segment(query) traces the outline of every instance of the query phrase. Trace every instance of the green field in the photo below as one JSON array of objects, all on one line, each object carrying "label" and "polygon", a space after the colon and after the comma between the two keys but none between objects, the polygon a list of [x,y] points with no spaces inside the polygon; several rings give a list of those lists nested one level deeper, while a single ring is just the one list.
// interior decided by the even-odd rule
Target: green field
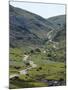
[{"label": "green field", "polygon": [[[65,83],[64,83],[66,79],[66,76],[65,78],[66,74],[65,61],[63,61],[65,56],[64,55],[64,51],[61,49],[54,49],[52,46],[54,45],[49,45],[48,47],[44,48],[39,48],[33,49],[27,48],[27,50],[24,46],[24,48],[10,48],[10,67],[9,72],[10,70],[10,75],[17,74],[19,74],[19,77],[15,77],[11,79],[10,80],[10,88],[21,88],[30,87],[34,87],[49,86],[48,82],[43,82],[43,80],[49,80],[55,82],[53,81],[63,82],[62,86],[63,85],[65,85]],[[25,74],[20,74],[20,72],[19,71],[27,69],[27,68],[32,66],[28,65],[25,65],[23,61],[24,56],[25,54],[28,55],[29,55],[28,61],[29,60],[30,60],[34,62],[34,63],[38,66],[29,70],[28,69],[28,73],[24,75]],[[44,54],[45,49],[46,51]],[[59,83],[58,85],[60,85]]]}]

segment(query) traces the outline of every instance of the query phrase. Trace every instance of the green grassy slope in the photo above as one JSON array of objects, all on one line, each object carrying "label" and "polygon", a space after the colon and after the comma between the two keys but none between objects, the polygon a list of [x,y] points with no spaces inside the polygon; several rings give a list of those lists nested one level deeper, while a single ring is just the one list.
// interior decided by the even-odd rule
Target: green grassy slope
[{"label": "green grassy slope", "polygon": [[[11,75],[15,74],[19,74],[19,76],[17,77],[15,77],[9,80],[10,84],[9,83],[9,88],[23,88],[34,87],[57,86],[66,85],[66,42],[66,30],[65,16],[57,16],[53,18],[47,19],[47,20],[37,15],[27,11],[17,8],[10,6],[10,42],[9,65],[9,74]],[[29,67],[31,66],[29,65],[25,65],[24,60],[23,62],[24,55],[29,55],[27,62],[30,60],[34,62],[37,66],[38,67],[33,68],[29,70],[28,69],[28,74],[24,75],[25,74],[20,74],[20,72],[18,71],[24,70]],[[53,37],[51,42],[48,38],[48,36],[47,34],[51,31],[53,32],[49,34]],[[56,31],[57,30],[59,31]]]}]

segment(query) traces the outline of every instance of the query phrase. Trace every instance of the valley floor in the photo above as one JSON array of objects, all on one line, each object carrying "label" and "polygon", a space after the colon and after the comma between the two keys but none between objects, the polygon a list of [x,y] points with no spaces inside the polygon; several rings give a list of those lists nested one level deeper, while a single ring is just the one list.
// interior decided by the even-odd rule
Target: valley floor
[{"label": "valley floor", "polygon": [[[30,51],[32,52],[27,54],[27,53],[24,54],[23,52],[23,56],[19,49],[15,49],[14,51],[14,49],[10,51],[11,55],[15,55],[19,53],[20,54],[20,58],[18,56],[16,60],[14,60],[10,61],[10,73],[9,80],[10,78],[9,88],[21,88],[36,87],[40,87],[55,86],[61,86],[66,85],[66,72],[65,63],[63,62],[49,60],[46,56],[46,52],[42,51],[44,50],[40,51],[41,50],[37,51],[34,51],[36,52]],[[20,59],[21,58],[22,59],[17,61],[17,59]],[[19,50],[18,52],[15,51]]]}]

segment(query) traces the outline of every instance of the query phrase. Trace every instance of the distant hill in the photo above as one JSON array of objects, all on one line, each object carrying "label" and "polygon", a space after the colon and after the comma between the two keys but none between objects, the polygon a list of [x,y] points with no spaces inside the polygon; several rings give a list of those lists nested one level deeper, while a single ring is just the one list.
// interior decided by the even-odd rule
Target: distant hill
[{"label": "distant hill", "polygon": [[55,28],[59,28],[63,27],[64,24],[65,26],[66,20],[66,15],[58,15],[60,16],[55,16],[48,19],[48,21],[49,21],[55,25],[57,27]]},{"label": "distant hill", "polygon": [[[51,36],[50,38],[56,41],[57,41],[57,37],[59,37],[58,39],[59,41],[59,38],[63,39],[60,37],[64,36],[65,38],[65,15],[58,16],[47,19],[45,19],[38,15],[32,13],[25,10],[14,7],[10,5],[9,9],[10,13],[9,17],[10,19],[10,45],[11,47],[15,47],[25,45],[43,45],[43,43],[47,41],[49,38],[50,35]],[[57,33],[61,32],[60,35]],[[48,34],[49,32],[49,35]]]}]

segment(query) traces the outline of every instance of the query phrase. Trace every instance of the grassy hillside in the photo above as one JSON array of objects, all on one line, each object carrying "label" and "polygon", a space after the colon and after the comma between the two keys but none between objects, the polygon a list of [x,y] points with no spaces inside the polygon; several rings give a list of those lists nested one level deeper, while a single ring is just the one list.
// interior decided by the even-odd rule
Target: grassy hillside
[{"label": "grassy hillside", "polygon": [[54,24],[56,28],[60,28],[64,26],[62,25],[65,25],[66,21],[65,18],[66,20],[66,15],[58,15],[60,16],[56,16],[48,18],[48,22],[49,21]]},{"label": "grassy hillside", "polygon": [[66,85],[66,30],[65,15],[58,16],[47,19],[45,19],[41,17],[38,15],[32,13],[25,10],[14,7],[10,5],[9,8],[10,16],[9,14],[10,24],[10,43],[9,64],[9,72],[10,76],[9,79],[10,85],[9,83],[9,88],[21,88],[36,87],[55,86],[59,86]]},{"label": "grassy hillside", "polygon": [[47,39],[47,33],[53,29],[54,29],[54,25],[47,20],[35,14],[28,12],[28,11],[17,8],[10,6],[10,45],[13,46],[20,46],[18,45],[22,46],[21,45],[26,43],[31,44],[39,44],[37,45],[41,44],[40,45]]}]

